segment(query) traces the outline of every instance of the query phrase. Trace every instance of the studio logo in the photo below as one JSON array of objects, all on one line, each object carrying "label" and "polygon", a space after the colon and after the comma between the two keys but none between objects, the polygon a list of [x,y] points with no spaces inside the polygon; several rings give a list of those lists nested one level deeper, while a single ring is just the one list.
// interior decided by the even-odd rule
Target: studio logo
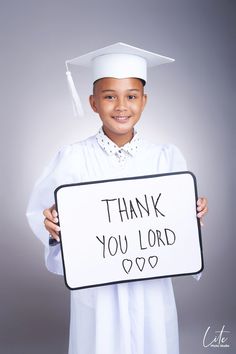
[{"label": "studio logo", "polygon": [[226,348],[230,347],[229,340],[230,331],[226,330],[225,327],[226,327],[224,324],[220,330],[215,330],[210,327],[209,325],[205,332],[203,339],[203,347],[208,348],[208,347],[217,348]]}]

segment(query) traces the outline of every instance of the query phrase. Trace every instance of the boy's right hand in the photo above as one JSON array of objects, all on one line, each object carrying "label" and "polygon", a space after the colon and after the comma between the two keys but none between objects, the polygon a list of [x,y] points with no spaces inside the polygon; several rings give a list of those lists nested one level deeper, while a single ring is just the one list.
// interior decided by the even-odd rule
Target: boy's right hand
[{"label": "boy's right hand", "polygon": [[44,224],[46,229],[49,233],[53,239],[54,239],[58,242],[60,242],[59,234],[60,228],[57,224],[58,222],[58,216],[57,212],[55,208],[55,204],[49,208],[44,210],[43,213],[44,217],[45,215]]}]

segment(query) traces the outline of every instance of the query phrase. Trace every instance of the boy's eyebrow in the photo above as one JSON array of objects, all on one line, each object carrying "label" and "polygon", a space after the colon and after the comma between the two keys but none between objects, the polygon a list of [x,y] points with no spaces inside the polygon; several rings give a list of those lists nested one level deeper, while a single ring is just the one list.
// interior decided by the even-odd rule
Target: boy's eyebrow
[{"label": "boy's eyebrow", "polygon": [[[112,89],[105,89],[101,91],[104,93],[105,92],[116,92],[116,90]],[[141,89],[137,89],[133,88],[135,89],[127,89],[127,91],[134,91],[139,92],[140,90]]]}]

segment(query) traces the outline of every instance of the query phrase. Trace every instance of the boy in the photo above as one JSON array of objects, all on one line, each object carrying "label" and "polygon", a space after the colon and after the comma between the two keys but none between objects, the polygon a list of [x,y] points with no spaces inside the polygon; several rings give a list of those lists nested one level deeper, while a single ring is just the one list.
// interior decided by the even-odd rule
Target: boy
[{"label": "boy", "polygon": [[[46,251],[46,264],[49,270],[58,274],[63,274],[61,260],[60,245],[48,246],[48,234],[59,243],[59,231],[57,213],[53,204],[53,191],[57,186],[62,184],[161,173],[181,171],[186,170],[185,160],[178,149],[172,145],[157,145],[146,143],[133,128],[139,120],[147,100],[147,96],[144,92],[144,87],[146,80],[146,67],[149,60],[141,50],[123,44],[105,47],[105,51],[92,53],[92,60],[94,67],[94,78],[93,93],[89,98],[91,107],[99,116],[102,122],[102,127],[96,135],[81,142],[64,147],[50,164],[37,184],[31,198],[28,209],[29,222],[36,235],[44,242]],[[71,313],[69,354],[178,354],[178,331],[176,309],[172,286],[170,278],[159,279],[117,284],[74,291],[71,292]],[[205,198],[200,198],[197,203],[197,216],[201,219],[207,211],[207,202]],[[159,56],[158,60],[166,60],[171,59]],[[42,211],[45,218],[43,227]]]}]

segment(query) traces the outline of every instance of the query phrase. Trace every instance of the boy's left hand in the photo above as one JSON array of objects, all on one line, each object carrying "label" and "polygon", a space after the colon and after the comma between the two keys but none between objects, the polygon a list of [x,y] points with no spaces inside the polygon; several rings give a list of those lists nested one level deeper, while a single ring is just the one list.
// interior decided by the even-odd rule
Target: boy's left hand
[{"label": "boy's left hand", "polygon": [[208,202],[207,198],[203,197],[200,197],[197,201],[197,217],[200,218],[200,223],[202,227],[204,225],[203,221],[203,217],[207,214],[208,210]]}]

